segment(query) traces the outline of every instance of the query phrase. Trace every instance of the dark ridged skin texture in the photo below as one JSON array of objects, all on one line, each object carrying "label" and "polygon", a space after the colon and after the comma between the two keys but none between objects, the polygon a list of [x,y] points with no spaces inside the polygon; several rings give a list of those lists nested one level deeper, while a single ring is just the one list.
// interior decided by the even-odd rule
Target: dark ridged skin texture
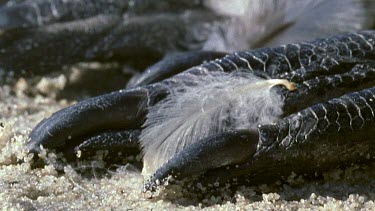
[{"label": "dark ridged skin texture", "polygon": [[[66,157],[75,159],[78,151],[88,155],[100,150],[120,151],[126,154],[138,153],[142,150],[140,144],[145,121],[151,108],[171,94],[172,89],[183,89],[182,85],[191,75],[203,77],[212,72],[230,72],[243,71],[268,79],[285,79],[296,86],[293,92],[279,85],[273,88],[283,101],[282,114],[273,121],[261,124],[253,128],[221,131],[184,147],[155,171],[145,184],[145,191],[154,190],[161,183],[171,176],[177,179],[198,175],[200,184],[225,183],[266,183],[288,176],[292,172],[305,175],[314,175],[325,170],[354,163],[365,163],[374,160],[375,110],[375,31],[363,31],[338,35],[310,41],[282,45],[277,47],[237,51],[249,46],[241,46],[231,53],[219,52],[219,45],[226,45],[238,40],[251,40],[246,30],[233,32],[228,29],[246,19],[236,19],[213,10],[206,1],[176,0],[153,1],[149,0],[110,1],[98,0],[0,0],[0,80],[8,75],[28,77],[35,75],[43,75],[79,62],[115,62],[145,71],[132,78],[125,89],[83,100],[73,105],[56,112],[36,125],[30,134],[30,141],[27,146],[29,151],[36,154],[40,152],[40,146],[65,153]],[[290,31],[296,30],[291,23],[284,23],[259,39],[253,46],[268,46],[267,43]],[[245,37],[237,36],[235,40],[229,40],[233,33],[243,32]],[[220,42],[211,42],[214,34]],[[207,43],[215,48],[207,49]]]}]

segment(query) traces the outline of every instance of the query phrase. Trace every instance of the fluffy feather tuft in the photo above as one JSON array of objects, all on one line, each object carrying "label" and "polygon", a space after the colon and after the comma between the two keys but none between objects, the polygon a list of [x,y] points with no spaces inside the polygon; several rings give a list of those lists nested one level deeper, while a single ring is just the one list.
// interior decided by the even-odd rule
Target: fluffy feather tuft
[{"label": "fluffy feather tuft", "polygon": [[143,148],[144,156],[144,174],[149,174],[153,172],[177,153],[187,146],[192,144],[202,139],[221,132],[236,129],[254,128],[259,124],[272,122],[282,114],[283,99],[271,88],[276,85],[283,85],[290,89],[294,89],[291,83],[285,80],[275,79],[268,80],[257,77],[250,73],[246,73],[238,71],[230,74],[222,72],[211,72],[204,76],[199,76],[192,74],[186,74],[170,87],[170,94],[163,100],[150,108],[147,117],[141,136],[141,144]]}]

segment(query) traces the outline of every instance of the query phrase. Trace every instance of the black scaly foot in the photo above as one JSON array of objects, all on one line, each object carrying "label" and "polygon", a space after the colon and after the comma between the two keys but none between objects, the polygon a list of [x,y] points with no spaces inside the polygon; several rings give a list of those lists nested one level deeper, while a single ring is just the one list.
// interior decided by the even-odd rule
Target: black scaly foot
[{"label": "black scaly foot", "polygon": [[[161,180],[168,175],[177,175],[178,172],[170,172],[174,169],[190,169],[182,175],[189,176],[190,170],[194,173],[216,172],[220,175],[222,165],[238,165],[241,170],[228,176],[242,175],[244,171],[255,177],[254,181],[265,171],[275,172],[279,166],[277,162],[284,162],[279,152],[288,153],[304,152],[313,146],[319,149],[321,142],[314,141],[317,136],[329,142],[329,147],[337,143],[335,134],[339,131],[339,136],[348,137],[350,133],[355,137],[359,137],[357,144],[362,143],[367,146],[367,140],[358,134],[363,134],[363,130],[371,127],[373,117],[372,113],[371,98],[360,91],[340,98],[342,94],[364,89],[364,93],[372,93],[371,87],[374,68],[374,48],[375,36],[373,31],[362,32],[318,40],[308,43],[294,44],[273,48],[260,49],[246,52],[238,52],[196,67],[158,83],[138,88],[113,93],[86,100],[55,113],[49,118],[41,122],[31,133],[29,147],[32,152],[37,152],[40,144],[48,148],[70,147],[79,145],[83,140],[100,132],[116,129],[128,130],[133,129],[140,129],[145,119],[149,106],[158,102],[169,93],[167,89],[177,85],[187,77],[194,75],[204,76],[211,71],[233,72],[237,70],[262,71],[271,78],[283,78],[295,83],[298,91],[294,93],[278,87],[278,91],[285,99],[285,105],[283,117],[274,124],[262,126],[258,129],[259,140],[255,153],[252,149],[253,141],[249,149],[229,148],[237,133],[233,132],[232,136],[228,136],[229,132],[213,137],[208,137],[202,141],[203,151],[199,153],[198,148],[199,144],[187,147],[170,160],[170,164],[163,165],[154,178]],[[218,140],[218,146],[224,146],[223,153],[229,153],[229,162],[217,160],[215,153],[221,153],[210,146],[208,140]],[[333,122],[327,115],[337,111],[340,117],[336,121],[343,124],[348,123],[346,119],[350,118],[349,125],[353,125],[344,131],[334,126],[325,127]],[[194,156],[200,157],[204,160],[212,160],[217,162],[201,166],[185,166],[184,162],[189,165],[195,163]],[[306,104],[291,105],[312,94]],[[336,152],[345,147],[352,146],[345,143],[331,149]],[[288,172],[293,168],[297,168],[300,163],[296,158],[289,169],[285,168]],[[327,154],[327,159],[334,159],[327,163],[326,167],[336,164],[335,158]],[[298,129],[295,134],[297,142],[293,142],[293,134],[288,134],[294,127]],[[253,132],[250,139],[243,137],[245,147],[248,140],[254,140]],[[358,129],[356,121],[364,120],[361,125]],[[346,161],[352,159],[357,160],[356,156],[348,156]],[[236,153],[245,150],[246,154],[240,156]],[[154,188],[155,179],[147,187]],[[324,108],[333,110],[325,115]],[[269,169],[264,167],[277,160]],[[332,89],[320,89],[324,86],[332,86]],[[306,136],[300,136],[305,131],[311,132]],[[244,158],[250,158],[249,162],[242,163]],[[331,97],[338,98],[327,102]],[[368,103],[371,109],[365,109]],[[252,169],[257,169],[257,173],[253,173]],[[286,146],[279,146],[281,142]],[[268,151],[276,153],[267,154]],[[223,181],[228,180],[223,176]],[[315,169],[313,163],[311,169]],[[370,129],[369,135],[373,134]]]}]

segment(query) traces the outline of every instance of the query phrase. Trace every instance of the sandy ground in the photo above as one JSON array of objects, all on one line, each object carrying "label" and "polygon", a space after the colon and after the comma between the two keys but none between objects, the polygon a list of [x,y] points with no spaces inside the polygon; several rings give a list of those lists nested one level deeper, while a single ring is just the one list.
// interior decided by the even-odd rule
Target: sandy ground
[{"label": "sandy ground", "polygon": [[[353,166],[344,170],[333,170],[324,174],[324,180],[308,181],[293,174],[285,184],[260,185],[255,187],[240,187],[234,191],[224,190],[215,195],[209,194],[203,195],[203,199],[197,199],[198,196],[190,193],[176,185],[168,189],[162,189],[151,199],[141,192],[143,184],[143,178],[135,167],[129,164],[109,169],[99,157],[78,165],[63,164],[61,172],[56,169],[57,155],[46,152],[39,156],[45,157],[48,164],[43,168],[31,169],[32,157],[25,152],[25,145],[28,135],[37,122],[58,110],[74,102],[66,100],[55,100],[53,92],[48,97],[38,94],[30,95],[26,94],[30,88],[35,88],[20,80],[16,87],[0,86],[0,206],[5,210],[124,210],[128,209],[141,210],[183,209],[192,210],[200,209],[215,210],[244,210],[259,209],[278,210],[282,209],[295,210],[360,210],[375,210],[375,174],[374,167]],[[38,89],[43,93],[43,87],[50,86],[47,90],[58,90],[64,86],[64,78],[55,78],[53,83],[42,84]],[[89,176],[78,173],[83,167],[89,172]]]}]

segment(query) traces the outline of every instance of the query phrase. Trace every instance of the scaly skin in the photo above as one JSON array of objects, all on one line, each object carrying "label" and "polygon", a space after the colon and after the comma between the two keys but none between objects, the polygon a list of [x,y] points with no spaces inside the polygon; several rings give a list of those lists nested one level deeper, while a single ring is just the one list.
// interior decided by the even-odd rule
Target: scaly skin
[{"label": "scaly skin", "polygon": [[[257,64],[256,70],[262,70],[273,78],[285,78],[295,83],[297,92],[290,92],[284,89],[280,90],[280,94],[285,95],[284,118],[274,123],[267,125],[263,125],[248,131],[232,131],[230,137],[237,136],[237,144],[245,144],[247,149],[233,147],[217,148],[204,141],[193,145],[184,150],[158,169],[146,185],[144,190],[153,190],[159,182],[171,175],[177,178],[182,178],[192,174],[189,172],[201,173],[205,170],[211,169],[204,177],[203,183],[212,183],[217,182],[226,183],[237,177],[246,178],[249,183],[263,183],[288,175],[292,172],[297,172],[301,174],[317,172],[348,163],[370,161],[373,157],[373,149],[371,143],[374,136],[374,97],[373,80],[375,68],[374,31],[359,33],[319,40],[309,43],[287,45],[272,49],[263,49],[241,53],[236,53],[206,64],[196,69],[213,71],[217,70],[226,71],[233,71],[239,68],[253,69]],[[215,153],[224,153],[228,156],[232,156],[233,161],[218,169],[210,166],[203,170],[205,159],[201,162],[197,159],[192,158],[209,156],[212,163],[223,158]],[[314,59],[302,59],[302,52],[310,51]],[[247,153],[248,157],[242,158],[243,153]],[[220,141],[219,134],[211,143],[216,139]],[[233,138],[227,138],[229,144]],[[201,148],[210,148],[202,152]],[[241,162],[235,159],[241,157]],[[228,136],[225,132],[222,137]],[[223,166],[217,163],[216,167]]]},{"label": "scaly skin", "polygon": [[[154,190],[159,182],[170,176],[182,178],[197,174],[203,174],[203,183],[221,182],[226,183],[238,177],[251,183],[266,182],[294,173],[311,173],[354,162],[366,162],[373,158],[371,142],[374,135],[373,122],[374,114],[373,81],[375,76],[374,31],[365,31],[312,41],[247,51],[236,51],[254,46],[283,43],[291,37],[301,41],[300,34],[305,39],[314,35],[325,35],[346,31],[355,31],[371,25],[371,16],[367,24],[365,15],[355,15],[358,11],[371,13],[359,2],[351,4],[349,0],[344,3],[359,10],[349,10],[353,15],[343,30],[331,15],[325,16],[335,2],[320,2],[315,8],[321,8],[315,13],[304,10],[308,15],[276,13],[285,8],[277,3],[274,18],[265,22],[266,33],[255,33],[247,28],[248,16],[244,13],[242,18],[236,18],[238,14],[224,15],[207,1],[179,1],[178,5],[174,0],[155,1],[147,0],[124,1],[62,0],[12,0],[0,2],[0,71],[7,74],[13,72],[17,77],[44,74],[81,61],[114,61],[140,69],[149,67],[145,72],[132,80],[126,89],[85,100],[57,112],[37,125],[30,134],[29,151],[38,154],[41,145],[47,148],[62,151],[68,156],[79,150],[85,153],[94,152],[98,149],[119,149],[130,152],[139,149],[139,136],[150,108],[169,94],[170,88],[180,88],[181,82],[193,74],[204,77],[207,72],[216,71],[232,72],[239,69],[275,79],[286,79],[295,84],[296,92],[279,87],[275,88],[284,101],[283,113],[277,121],[244,130],[225,131],[205,138],[185,147],[159,168],[146,184],[145,190]],[[313,15],[324,20],[317,31],[297,19],[276,24],[271,21],[282,20],[290,15],[295,15],[306,21]],[[262,5],[260,1],[253,4],[264,10],[264,14],[253,11],[252,28],[256,29],[258,19],[263,20],[268,11],[267,4]],[[233,53],[211,51],[224,49]],[[294,33],[302,29],[303,33]],[[372,8],[370,1],[367,8]],[[162,58],[160,62],[150,66]]]},{"label": "scaly skin", "polygon": [[[206,139],[187,147],[158,169],[147,184],[146,189],[154,190],[158,180],[162,180],[170,175],[180,178],[208,171],[206,181],[226,181],[230,178],[251,174],[252,182],[269,180],[272,175],[284,176],[291,172],[311,172],[325,169],[350,162],[363,161],[355,152],[362,150],[363,154],[371,153],[370,139],[374,134],[372,130],[373,115],[372,92],[371,88],[374,75],[374,47],[375,31],[364,31],[362,32],[322,39],[307,43],[292,44],[275,48],[268,48],[235,53],[190,69],[169,79],[154,84],[127,90],[123,90],[83,101],[57,112],[34,128],[30,136],[29,149],[37,153],[40,144],[47,148],[73,148],[92,135],[111,130],[140,130],[149,106],[154,104],[168,94],[168,88],[191,74],[204,76],[207,71],[224,71],[229,72],[241,69],[262,71],[270,77],[287,79],[295,84],[297,91],[291,92],[279,87],[278,91],[285,99],[283,118],[273,124],[260,126],[247,131],[229,131]],[[326,156],[322,162],[322,156],[317,156],[321,146],[328,146],[328,150],[321,151]],[[358,137],[357,142],[341,141],[342,137]],[[351,152],[337,159],[335,155],[340,151]],[[310,57],[305,57],[307,52],[311,52]],[[297,166],[312,166],[301,169]],[[228,166],[230,171],[226,170],[223,165]],[[212,145],[213,140],[218,145]],[[227,159],[222,159],[224,154]]]}]

